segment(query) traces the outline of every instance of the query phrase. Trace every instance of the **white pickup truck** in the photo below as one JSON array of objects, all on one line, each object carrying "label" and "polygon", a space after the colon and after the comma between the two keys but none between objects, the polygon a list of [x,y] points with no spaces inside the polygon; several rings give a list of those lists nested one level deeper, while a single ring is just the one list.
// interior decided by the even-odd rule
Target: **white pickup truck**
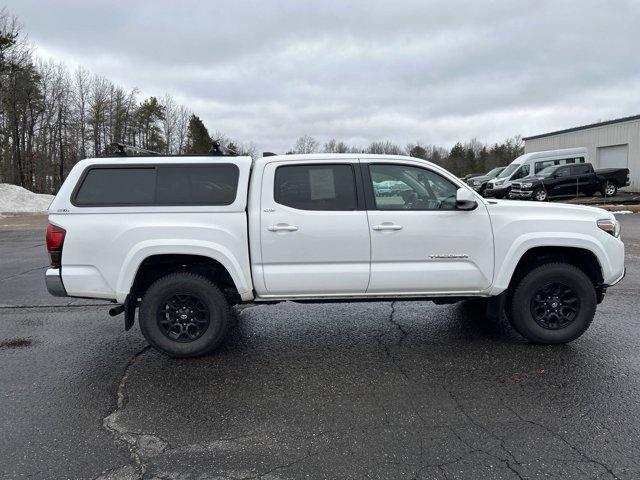
[{"label": "white pickup truck", "polygon": [[126,329],[132,326],[137,308],[141,331],[151,345],[172,356],[183,357],[206,354],[221,343],[231,319],[230,307],[239,303],[422,299],[445,303],[474,298],[493,299],[488,306],[505,313],[516,330],[532,342],[554,344],[573,341],[588,328],[608,286],[624,277],[624,251],[619,224],[612,214],[598,208],[484,199],[449,172],[431,163],[410,157],[357,154],[272,155],[253,162],[250,157],[174,156],[100,158],[80,161],[72,170],[49,208],[47,244],[52,263],[45,276],[47,288],[52,295],[108,299],[118,304],[110,310],[113,315],[124,312]]}]

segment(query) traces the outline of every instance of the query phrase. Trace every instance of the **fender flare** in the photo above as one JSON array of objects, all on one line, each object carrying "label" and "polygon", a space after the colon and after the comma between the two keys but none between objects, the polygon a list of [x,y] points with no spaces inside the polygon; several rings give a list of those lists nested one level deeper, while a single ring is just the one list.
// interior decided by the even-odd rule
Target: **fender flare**
[{"label": "fender flare", "polygon": [[602,274],[606,279],[607,273],[603,267],[610,264],[609,258],[604,247],[592,236],[580,234],[574,234],[568,237],[566,233],[561,233],[545,232],[545,236],[541,237],[539,233],[530,233],[519,236],[512,244],[505,256],[501,265],[496,265],[496,272],[493,284],[489,293],[491,295],[498,295],[507,289],[518,265],[525,254],[534,248],[547,247],[574,248],[586,250],[592,253],[598,262]]},{"label": "fender flare", "polygon": [[117,302],[123,303],[130,291],[138,271],[143,261],[151,256],[167,254],[182,255],[195,255],[207,257],[220,263],[229,273],[239,294],[243,297],[252,290],[250,281],[244,273],[240,264],[229,249],[219,243],[190,239],[156,239],[140,242],[133,247],[125,258],[117,280],[116,292]]}]

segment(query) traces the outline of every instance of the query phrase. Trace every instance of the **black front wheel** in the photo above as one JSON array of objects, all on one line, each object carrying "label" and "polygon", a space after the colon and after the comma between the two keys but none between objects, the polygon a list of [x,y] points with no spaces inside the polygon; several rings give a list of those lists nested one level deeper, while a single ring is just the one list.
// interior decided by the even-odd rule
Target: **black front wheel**
[{"label": "black front wheel", "polygon": [[216,286],[205,277],[191,273],[181,272],[167,275],[159,279],[150,286],[144,294],[140,308],[140,328],[146,340],[157,349],[172,357],[193,357],[203,355],[212,351],[222,342],[231,318],[228,304],[224,296]]},{"label": "black front wheel", "polygon": [[547,344],[561,344],[571,342],[583,334],[589,327],[594,317],[597,303],[594,285],[585,273],[575,266],[564,263],[550,263],[535,268],[521,279],[515,288],[511,300],[511,322],[516,331],[534,343]]}]

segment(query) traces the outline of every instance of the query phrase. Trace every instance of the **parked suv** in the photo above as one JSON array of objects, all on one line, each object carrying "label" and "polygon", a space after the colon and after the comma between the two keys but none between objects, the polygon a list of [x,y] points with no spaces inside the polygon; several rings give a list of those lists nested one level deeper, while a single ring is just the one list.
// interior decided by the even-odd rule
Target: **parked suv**
[{"label": "parked suv", "polygon": [[481,195],[485,197],[485,192],[487,184],[489,181],[495,178],[504,171],[506,167],[497,167],[482,175],[470,178],[466,181],[468,185]]},{"label": "parked suv", "polygon": [[[231,306],[244,303],[369,301],[422,299],[448,303],[468,299],[485,299],[493,313],[504,311],[516,330],[532,342],[554,344],[570,342],[587,330],[607,288],[624,276],[624,251],[619,224],[611,213],[596,208],[484,199],[451,173],[429,162],[411,157],[357,154],[268,156],[252,162],[251,157],[126,157],[83,160],[74,166],[48,210],[47,246],[52,262],[45,275],[46,285],[53,295],[107,299],[115,303],[111,314],[124,313],[125,329],[131,327],[137,314],[142,333],[150,344],[169,355],[180,357],[203,355],[219,346],[231,322]],[[394,182],[391,190],[375,188],[385,182]]]}]

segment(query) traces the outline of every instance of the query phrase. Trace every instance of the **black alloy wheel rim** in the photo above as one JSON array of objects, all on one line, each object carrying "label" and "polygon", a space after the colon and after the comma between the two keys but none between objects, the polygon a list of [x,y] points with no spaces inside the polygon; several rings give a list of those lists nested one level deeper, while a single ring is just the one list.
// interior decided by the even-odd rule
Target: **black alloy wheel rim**
[{"label": "black alloy wheel rim", "polygon": [[543,328],[551,330],[557,330],[565,328],[575,321],[580,307],[579,299],[576,293],[572,288],[565,284],[557,282],[553,282],[545,285],[534,293],[530,305],[531,313],[536,323]]},{"label": "black alloy wheel rim", "polygon": [[176,342],[185,343],[193,342],[202,336],[206,331],[210,324],[210,313],[208,308],[202,300],[193,294],[176,294],[169,297],[161,303],[157,313],[158,324],[163,334],[168,338]]}]

